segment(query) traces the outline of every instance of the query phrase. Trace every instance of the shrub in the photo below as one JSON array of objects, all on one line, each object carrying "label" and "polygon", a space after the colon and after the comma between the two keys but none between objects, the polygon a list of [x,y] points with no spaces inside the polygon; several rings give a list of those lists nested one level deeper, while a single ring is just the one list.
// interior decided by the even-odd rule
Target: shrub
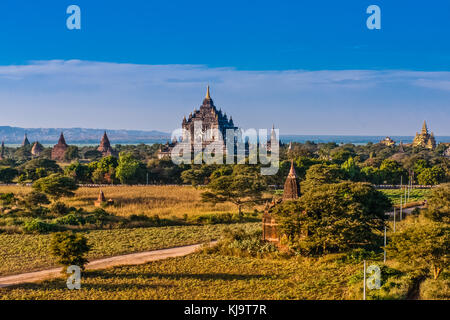
[{"label": "shrub", "polygon": [[52,254],[56,257],[58,262],[64,266],[63,273],[69,265],[75,265],[79,267],[84,271],[85,265],[88,261],[84,256],[90,251],[91,247],[87,242],[87,238],[81,234],[77,234],[73,232],[59,232],[52,235],[50,247]]},{"label": "shrub", "polygon": [[342,257],[341,261],[347,263],[358,263],[364,260],[373,260],[377,259],[377,255],[374,251],[370,251],[363,248],[359,248],[349,251]]},{"label": "shrub", "polygon": [[49,204],[50,202],[45,194],[40,192],[33,191],[29,193],[24,197],[24,201],[27,206],[32,207],[37,206],[43,204]]},{"label": "shrub", "polygon": [[34,190],[44,193],[56,199],[57,199],[63,196],[69,197],[74,196],[74,191],[78,189],[78,186],[73,178],[62,176],[58,174],[53,174],[47,177],[41,178],[35,181],[32,186]]},{"label": "shrub", "polygon": [[217,253],[226,255],[249,256],[258,257],[278,251],[275,245],[261,240],[262,232],[263,231],[259,230],[252,232],[246,232],[244,229],[240,228],[234,231],[228,228],[224,230],[222,239],[216,246],[204,248],[204,253]]},{"label": "shrub", "polygon": [[38,218],[32,220],[24,222],[23,230],[28,233],[34,233],[32,232],[43,233],[47,233],[55,230],[55,225],[45,222]]},{"label": "shrub", "polygon": [[393,235],[391,241],[387,246],[388,254],[394,256],[397,260],[406,264],[418,270],[422,269],[432,273],[435,280],[437,279],[442,271],[448,268],[449,264],[448,255],[450,251],[450,227],[446,224],[431,222],[411,226]]},{"label": "shrub", "polygon": [[85,221],[84,217],[77,213],[71,213],[56,219],[54,221],[59,224],[66,225],[83,225],[86,223],[86,219]]},{"label": "shrub", "polygon": [[50,207],[50,212],[59,215],[63,215],[68,213],[69,211],[69,209],[67,205],[61,202],[57,201],[58,202],[54,202]]},{"label": "shrub", "polygon": [[132,221],[148,221],[149,219],[149,217],[145,215],[141,214],[137,215],[138,214],[133,214],[129,216],[129,220]]},{"label": "shrub", "polygon": [[10,205],[14,204],[17,199],[16,199],[14,194],[12,193],[1,193],[0,196],[0,201],[1,201],[3,205]]}]

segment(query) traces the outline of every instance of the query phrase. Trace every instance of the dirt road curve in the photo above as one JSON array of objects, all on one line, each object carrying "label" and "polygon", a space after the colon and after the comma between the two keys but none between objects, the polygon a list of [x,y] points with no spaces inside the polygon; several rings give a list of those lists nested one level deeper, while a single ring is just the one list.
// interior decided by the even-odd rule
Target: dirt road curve
[{"label": "dirt road curve", "polygon": [[[135,265],[168,258],[182,256],[190,254],[197,250],[202,244],[196,244],[194,245],[184,246],[143,252],[123,255],[116,256],[102,259],[94,260],[87,264],[86,269],[103,269],[121,265]],[[41,281],[61,276],[61,268],[54,268],[40,271],[8,276],[4,277],[0,277],[0,288],[18,284]],[[212,242],[209,244],[213,244],[216,242]]]},{"label": "dirt road curve", "polygon": [[[422,209],[425,207],[423,206],[414,206],[416,207],[406,208],[402,210],[404,214],[411,214],[414,209],[417,208]],[[391,216],[395,215],[394,214],[393,210],[392,212],[387,212],[384,214]],[[400,214],[400,210],[398,208],[396,211],[397,216],[398,218]]]}]

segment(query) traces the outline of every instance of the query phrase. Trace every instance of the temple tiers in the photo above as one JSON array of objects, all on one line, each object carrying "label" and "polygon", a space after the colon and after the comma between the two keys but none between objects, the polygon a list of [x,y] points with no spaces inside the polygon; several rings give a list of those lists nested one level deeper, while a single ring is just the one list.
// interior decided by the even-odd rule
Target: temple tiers
[{"label": "temple tiers", "polygon": [[64,159],[65,151],[67,150],[68,146],[65,140],[63,133],[61,131],[60,137],[57,144],[53,147],[51,155],[52,160],[54,160],[63,161]]},{"label": "temple tiers", "polygon": [[203,147],[215,141],[225,141],[227,129],[237,129],[234,124],[231,116],[228,120],[227,114],[217,109],[210,95],[210,89],[208,85],[206,95],[202,104],[198,110],[194,108],[194,112],[189,115],[188,119],[184,118],[182,122],[182,127],[190,136],[183,137],[183,141],[190,139],[191,143],[194,143],[194,129],[195,123],[201,121],[202,137],[202,141]]},{"label": "temple tiers", "polygon": [[[183,142],[190,142],[192,149],[196,139],[197,140],[201,139],[203,149],[212,143],[221,141],[225,143],[226,139],[226,130],[231,129],[236,130],[232,117],[229,117],[219,109],[217,109],[211,97],[209,85],[207,87],[207,91],[202,104],[198,110],[195,108],[193,113],[189,114],[188,118],[184,117],[181,124],[184,131],[182,139]],[[170,157],[171,151],[178,142],[176,140],[165,144],[159,151],[158,158],[160,159],[164,157]],[[201,133],[195,138],[195,129],[196,123],[201,125]],[[224,144],[224,153],[226,153],[225,146]]]},{"label": "temple tiers", "polygon": [[433,132],[429,133],[428,130],[427,126],[426,121],[424,121],[421,133],[416,132],[416,134],[412,144],[415,147],[423,147],[431,150],[435,149],[436,145],[436,144],[435,138]]}]

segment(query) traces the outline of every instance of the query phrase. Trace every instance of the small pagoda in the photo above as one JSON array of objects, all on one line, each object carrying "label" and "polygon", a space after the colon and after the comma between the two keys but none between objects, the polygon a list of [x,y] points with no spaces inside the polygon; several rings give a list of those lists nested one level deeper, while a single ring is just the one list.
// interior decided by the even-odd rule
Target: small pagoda
[{"label": "small pagoda", "polygon": [[61,132],[60,137],[57,144],[53,147],[51,155],[52,160],[63,161],[64,159],[64,155],[68,147],[64,137],[63,132]]},{"label": "small pagoda", "polygon": [[100,190],[99,193],[97,200],[94,202],[94,206],[98,207],[102,207],[106,206],[111,205],[115,202],[111,199],[106,200],[105,196],[102,190]]},{"label": "small pagoda", "polygon": [[106,132],[105,130],[104,134],[101,139],[99,147],[96,149],[100,152],[101,152],[103,157],[114,155],[114,152],[112,148],[108,137]]},{"label": "small pagoda", "polygon": [[380,144],[387,146],[394,146],[396,143],[391,137],[387,136],[386,138],[380,141]]},{"label": "small pagoda", "polygon": [[284,187],[283,195],[282,199],[272,200],[271,204],[266,204],[265,212],[264,212],[262,220],[262,230],[263,228],[262,240],[271,242],[279,244],[280,240],[280,234],[278,233],[277,226],[278,224],[275,218],[272,214],[272,210],[278,205],[283,202],[295,200],[299,198],[300,194],[300,188],[297,175],[296,174],[293,162],[292,160],[290,170],[285,182]]}]

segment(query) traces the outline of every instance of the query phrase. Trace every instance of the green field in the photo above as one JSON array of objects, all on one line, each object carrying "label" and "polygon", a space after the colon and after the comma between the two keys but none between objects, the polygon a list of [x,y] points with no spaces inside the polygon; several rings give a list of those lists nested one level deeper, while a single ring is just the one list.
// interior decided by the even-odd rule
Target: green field
[{"label": "green field", "polygon": [[153,262],[138,266],[126,266],[97,271],[89,271],[83,274],[81,289],[72,291],[67,289],[64,279],[57,279],[37,284],[32,284],[0,289],[0,299],[258,299],[348,299],[348,280],[360,266],[348,265],[342,266],[333,262],[324,263],[324,259],[298,258],[276,260],[199,254]]},{"label": "green field", "polygon": [[[271,257],[261,258],[242,256],[233,256],[200,252],[191,255],[152,262],[135,266],[124,266],[83,272],[81,290],[69,290],[63,277],[34,284],[26,284],[0,289],[0,299],[187,299],[253,299],[257,300],[272,299],[330,299],[337,300],[362,298],[363,263],[361,259],[349,260],[347,254],[330,254],[320,257]],[[164,239],[171,245],[175,243],[184,244],[197,242],[202,239],[212,239],[229,225],[211,225],[195,227],[171,227],[128,230],[111,230],[106,240],[100,230],[89,234],[90,240],[96,242],[94,235],[103,239],[91,256],[108,253],[137,251],[147,249],[163,247]],[[411,292],[417,282],[415,271],[408,265],[401,264],[389,256],[385,266],[382,261],[382,252],[367,260],[367,265],[376,264],[382,269],[382,285],[379,290],[367,290],[367,299],[405,299],[411,296]],[[450,274],[444,271],[438,280],[428,279],[420,283],[419,295],[420,299],[450,299]],[[399,231],[409,225],[418,223],[418,217],[412,216],[398,223]],[[257,222],[230,226],[233,228],[243,225],[249,231],[255,231],[261,227]],[[114,238],[117,243],[113,248],[107,248]],[[9,260],[10,265],[19,264],[20,260]],[[22,243],[18,243],[18,247],[27,247]],[[392,230],[388,234],[389,240]]]},{"label": "green field", "polygon": [[[412,202],[421,201],[425,200],[431,191],[431,189],[414,189],[410,190],[409,202]],[[399,205],[401,197],[403,196],[403,201],[404,199],[404,195],[405,193],[399,189],[380,189],[379,191],[383,192],[385,194],[391,199],[394,204]]]},{"label": "green field", "polygon": [[[218,238],[226,227],[233,229],[239,227],[244,227],[250,231],[260,227],[260,223],[247,223],[245,224],[225,224],[197,226],[182,226],[160,227],[126,229],[96,230],[88,232],[83,232],[87,237],[89,242],[93,247],[88,257],[90,259],[142,251],[160,249],[203,242]],[[49,246],[51,235],[29,234],[0,234],[0,275],[13,274],[42,269],[56,265],[55,260],[50,253]]]}]

